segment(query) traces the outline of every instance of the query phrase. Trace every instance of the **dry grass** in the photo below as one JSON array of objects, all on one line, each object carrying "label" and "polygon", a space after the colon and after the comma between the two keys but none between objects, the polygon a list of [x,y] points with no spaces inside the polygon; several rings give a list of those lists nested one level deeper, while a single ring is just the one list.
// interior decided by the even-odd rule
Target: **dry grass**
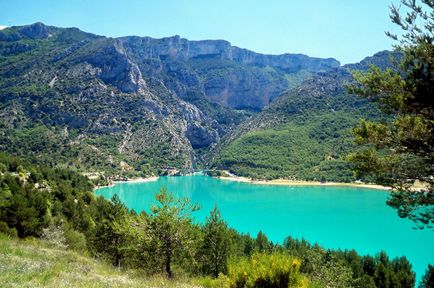
[{"label": "dry grass", "polygon": [[111,266],[88,257],[84,256],[72,251],[61,250],[50,247],[47,243],[39,240],[26,240],[10,239],[4,235],[0,235],[0,287],[54,287],[58,288],[65,287],[183,287],[187,288],[198,287],[197,285],[191,284],[193,280],[187,279],[169,281],[163,277],[146,277],[138,271],[121,271]]}]

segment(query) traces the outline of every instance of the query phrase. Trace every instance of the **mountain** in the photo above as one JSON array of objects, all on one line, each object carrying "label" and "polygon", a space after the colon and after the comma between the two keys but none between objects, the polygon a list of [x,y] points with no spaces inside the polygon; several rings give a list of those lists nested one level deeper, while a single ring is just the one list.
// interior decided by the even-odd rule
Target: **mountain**
[{"label": "mountain", "polygon": [[300,180],[333,181],[346,182],[355,181],[351,165],[345,157],[357,148],[350,130],[357,125],[362,118],[387,120],[387,116],[380,113],[379,108],[375,104],[346,92],[345,85],[353,80],[349,70],[367,70],[370,65],[375,65],[383,69],[394,66],[390,59],[399,59],[400,54],[387,51],[382,51],[355,64],[346,65],[314,76],[306,80],[299,86],[286,92],[262,111],[246,121],[222,139],[211,155],[210,165],[218,169],[230,170],[233,174],[262,179],[289,178]]},{"label": "mountain", "polygon": [[265,55],[232,46],[225,40],[189,41],[178,36],[159,39],[144,37],[132,37],[110,38],[87,33],[75,28],[60,28],[36,23],[31,25],[10,27],[0,31],[0,149],[51,165],[70,167],[85,171],[100,170],[113,174],[123,170],[123,174],[145,173],[161,173],[172,167],[189,170],[200,165],[208,150],[230,131],[250,115],[260,111],[287,89],[297,86],[304,80],[339,66],[339,62],[333,59],[320,59],[297,54]]}]

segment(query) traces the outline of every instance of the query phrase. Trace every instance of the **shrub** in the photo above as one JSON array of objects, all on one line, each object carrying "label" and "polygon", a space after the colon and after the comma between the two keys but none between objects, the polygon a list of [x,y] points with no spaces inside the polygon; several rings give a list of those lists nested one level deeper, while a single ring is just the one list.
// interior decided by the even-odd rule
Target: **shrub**
[{"label": "shrub", "polygon": [[7,224],[7,223],[0,221],[0,233],[2,233],[9,236],[14,237],[18,237],[18,234],[16,229],[14,228],[10,228]]},{"label": "shrub", "polygon": [[299,287],[307,287],[307,279],[300,274],[299,269],[301,264],[300,260],[281,253],[266,254],[262,253],[255,253],[249,258],[244,258],[235,260],[230,263],[228,275],[230,286],[235,288],[252,287],[274,287],[278,288]]},{"label": "shrub", "polygon": [[45,240],[52,246],[60,249],[64,249],[68,248],[67,242],[65,236],[64,230],[62,226],[63,225],[53,224],[48,227],[43,229],[42,237],[41,238]]},{"label": "shrub", "polygon": [[84,234],[72,229],[66,229],[65,234],[66,242],[69,248],[74,250],[83,252],[87,250],[86,239],[86,238]]}]

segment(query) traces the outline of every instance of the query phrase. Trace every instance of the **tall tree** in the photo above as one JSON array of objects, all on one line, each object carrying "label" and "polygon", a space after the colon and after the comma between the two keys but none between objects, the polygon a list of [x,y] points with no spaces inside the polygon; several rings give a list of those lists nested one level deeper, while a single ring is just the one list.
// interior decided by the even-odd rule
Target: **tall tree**
[{"label": "tall tree", "polygon": [[255,242],[255,244],[257,251],[262,252],[267,252],[271,251],[272,247],[272,243],[268,240],[267,236],[260,230],[257,235]]},{"label": "tall tree", "polygon": [[98,212],[102,214],[101,220],[97,224],[94,242],[94,245],[97,252],[102,254],[106,258],[115,266],[121,266],[125,256],[123,252],[126,241],[127,234],[125,230],[127,229],[127,224],[128,208],[124,205],[116,194],[112,197],[110,202],[102,201],[97,202],[99,210]]},{"label": "tall tree", "polygon": [[[395,68],[382,71],[379,67],[371,67],[370,71],[366,72],[354,71],[353,76],[357,84],[350,87],[349,91],[378,102],[384,112],[391,115],[392,121],[375,122],[363,120],[360,125],[354,131],[357,143],[362,144],[367,148],[350,156],[359,174],[372,177],[378,183],[393,187],[388,204],[397,209],[399,216],[408,218],[414,221],[422,228],[432,227],[434,222],[434,126],[434,93],[433,89],[434,79],[434,48],[433,44],[434,14],[434,0],[401,0],[405,12],[394,6],[391,7],[391,20],[403,30],[402,36],[398,36],[390,33],[385,33],[399,42],[395,48],[403,54],[400,65]],[[421,182],[424,186],[416,191],[412,187],[416,181]]]},{"label": "tall tree", "polygon": [[173,277],[171,266],[174,259],[177,255],[189,255],[193,257],[195,247],[194,236],[192,232],[192,218],[191,213],[200,209],[197,205],[192,204],[188,198],[176,198],[163,187],[155,196],[158,203],[151,207],[151,214],[149,220],[149,233],[152,239],[156,252],[164,261],[165,270],[169,278]]},{"label": "tall tree", "polygon": [[226,222],[222,219],[219,211],[216,206],[211,212],[209,217],[207,217],[206,223],[203,229],[204,233],[204,239],[201,251],[203,264],[203,273],[212,275],[214,277],[218,277],[219,273],[227,273],[227,263],[229,255],[230,241]]}]

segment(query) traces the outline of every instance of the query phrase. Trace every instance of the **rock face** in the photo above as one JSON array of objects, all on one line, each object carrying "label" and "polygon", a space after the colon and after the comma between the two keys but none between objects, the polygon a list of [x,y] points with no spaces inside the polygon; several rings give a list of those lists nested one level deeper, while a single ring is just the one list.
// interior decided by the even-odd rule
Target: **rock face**
[{"label": "rock face", "polygon": [[305,70],[312,72],[318,72],[325,71],[331,68],[335,68],[340,66],[340,62],[332,58],[325,59],[319,58],[315,58],[300,54],[265,55],[245,49],[239,48],[235,46],[231,46],[230,42],[223,40],[212,40],[192,41],[176,36],[159,39],[147,37],[124,37],[120,40],[135,46],[141,46],[143,49],[141,56],[147,59],[162,58],[170,58],[185,61],[197,58],[216,58],[222,60],[234,61],[235,63],[263,66],[271,66],[285,71],[290,73]]},{"label": "rock face", "polygon": [[99,76],[103,81],[116,87],[121,91],[126,93],[131,92],[146,91],[146,84],[142,77],[142,75],[136,63],[132,62],[123,47],[122,42],[115,40],[106,47],[94,54],[89,55],[84,60],[92,65],[99,68],[100,70]]},{"label": "rock face", "polygon": [[42,39],[50,37],[56,28],[55,27],[47,26],[40,22],[38,22],[31,25],[22,26],[16,27],[10,27],[14,29],[7,28],[2,30],[2,33],[0,33],[0,41],[14,41],[27,38],[34,39]]},{"label": "rock face", "polygon": [[38,22],[32,25],[24,26],[20,31],[23,35],[29,38],[34,39],[42,39],[46,38],[50,36],[50,28],[42,23]]},{"label": "rock face", "polygon": [[80,169],[99,167],[111,171],[128,167],[137,171],[146,170],[150,167],[164,169],[171,167],[190,169],[200,162],[205,152],[218,143],[220,139],[253,112],[260,111],[289,87],[292,78],[301,78],[339,66],[337,60],[313,58],[303,55],[264,55],[236,47],[223,40],[189,41],[178,36],[159,39],[144,37],[107,38],[83,32],[75,28],[59,28],[36,23],[31,25],[10,27],[0,31],[0,136],[0,149],[19,155],[25,153],[44,161],[74,166]]},{"label": "rock face", "polygon": [[[284,92],[289,85],[286,75],[305,71],[311,73],[323,72],[340,66],[338,61],[332,58],[326,59],[314,58],[299,54],[266,55],[233,46],[227,41],[221,40],[190,41],[176,36],[159,39],[155,39],[148,37],[126,37],[120,38],[124,45],[144,71],[151,75],[159,77],[163,75],[170,77],[166,81],[166,85],[177,91],[180,95],[185,97],[185,91],[193,88],[206,96],[208,100],[231,108],[252,110],[259,111],[271,101]],[[185,90],[184,86],[190,88]]]}]

